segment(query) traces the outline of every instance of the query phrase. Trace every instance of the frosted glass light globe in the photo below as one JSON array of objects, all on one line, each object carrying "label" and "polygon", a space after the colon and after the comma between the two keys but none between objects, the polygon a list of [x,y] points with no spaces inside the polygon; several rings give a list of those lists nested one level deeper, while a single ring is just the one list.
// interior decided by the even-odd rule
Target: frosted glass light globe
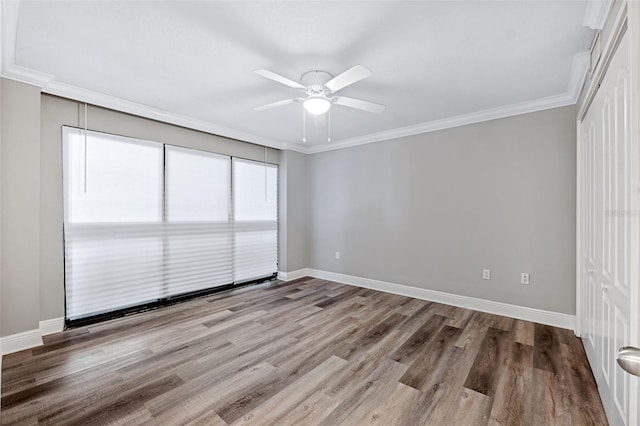
[{"label": "frosted glass light globe", "polygon": [[306,111],[314,115],[321,115],[327,112],[331,105],[330,101],[323,97],[310,97],[304,101],[303,105]]}]

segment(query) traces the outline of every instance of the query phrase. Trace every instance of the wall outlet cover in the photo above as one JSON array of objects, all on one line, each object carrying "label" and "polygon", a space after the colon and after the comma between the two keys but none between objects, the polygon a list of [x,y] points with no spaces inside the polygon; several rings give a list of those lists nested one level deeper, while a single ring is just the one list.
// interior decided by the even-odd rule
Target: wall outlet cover
[{"label": "wall outlet cover", "polygon": [[489,269],[483,269],[483,274],[482,276],[484,280],[490,280],[491,278],[491,270]]}]

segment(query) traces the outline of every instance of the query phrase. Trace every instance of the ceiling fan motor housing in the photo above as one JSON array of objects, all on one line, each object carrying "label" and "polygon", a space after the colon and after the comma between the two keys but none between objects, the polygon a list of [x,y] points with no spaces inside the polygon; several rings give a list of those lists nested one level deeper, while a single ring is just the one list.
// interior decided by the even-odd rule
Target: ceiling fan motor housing
[{"label": "ceiling fan motor housing", "polygon": [[319,70],[315,70],[304,73],[301,77],[301,82],[307,89],[307,93],[310,95],[318,95],[325,96],[328,94],[328,90],[324,85],[334,77],[327,72]]}]

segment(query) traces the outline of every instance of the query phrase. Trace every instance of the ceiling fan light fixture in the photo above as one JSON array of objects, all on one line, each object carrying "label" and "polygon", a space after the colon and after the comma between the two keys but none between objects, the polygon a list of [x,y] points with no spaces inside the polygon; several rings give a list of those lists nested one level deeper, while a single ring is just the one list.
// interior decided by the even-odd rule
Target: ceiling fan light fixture
[{"label": "ceiling fan light fixture", "polygon": [[321,115],[325,113],[330,109],[331,103],[329,100],[321,96],[314,96],[310,97],[304,101],[303,105],[306,111],[314,115]]}]

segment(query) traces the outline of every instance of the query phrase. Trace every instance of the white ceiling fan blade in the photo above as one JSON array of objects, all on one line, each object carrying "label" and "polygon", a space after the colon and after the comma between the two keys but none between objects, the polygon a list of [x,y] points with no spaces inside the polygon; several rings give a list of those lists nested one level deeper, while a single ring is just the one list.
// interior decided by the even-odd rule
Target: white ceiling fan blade
[{"label": "white ceiling fan blade", "polygon": [[356,65],[335,77],[326,83],[325,85],[330,91],[335,92],[343,88],[361,80],[371,75],[371,73],[368,69],[361,65]]},{"label": "white ceiling fan blade", "polygon": [[357,99],[348,97],[338,96],[333,99],[335,104],[374,113],[380,113],[384,111],[386,107],[385,105],[379,104],[372,102]]},{"label": "white ceiling fan blade", "polygon": [[261,111],[286,105],[293,103],[297,101],[297,99],[286,99],[288,100],[284,100],[272,103],[257,107],[254,108],[255,111]]},{"label": "white ceiling fan blade", "polygon": [[254,70],[254,73],[277,82],[293,88],[306,89],[304,86],[294,81],[273,72],[265,69]]}]

